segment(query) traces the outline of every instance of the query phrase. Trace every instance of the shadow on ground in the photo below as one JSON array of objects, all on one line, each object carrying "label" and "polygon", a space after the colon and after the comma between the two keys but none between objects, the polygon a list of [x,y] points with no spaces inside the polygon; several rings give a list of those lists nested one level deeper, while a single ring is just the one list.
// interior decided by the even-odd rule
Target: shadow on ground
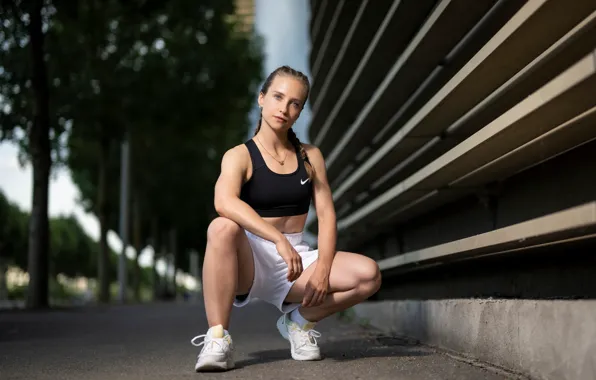
[{"label": "shadow on ground", "polygon": [[[330,342],[324,342],[320,344],[323,360],[331,360],[341,362],[370,358],[401,357],[418,357],[431,355],[432,351],[422,346],[397,338],[382,336],[372,338],[339,340]],[[251,358],[237,361],[236,367],[241,368],[253,365],[287,360],[291,358],[289,347],[282,349],[276,349],[259,351],[250,353]]]}]

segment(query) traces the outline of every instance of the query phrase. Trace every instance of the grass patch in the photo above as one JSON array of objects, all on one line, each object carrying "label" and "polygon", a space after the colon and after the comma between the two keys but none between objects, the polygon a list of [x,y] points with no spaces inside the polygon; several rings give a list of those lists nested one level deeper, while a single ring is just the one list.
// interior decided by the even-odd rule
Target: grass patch
[{"label": "grass patch", "polygon": [[353,308],[348,308],[348,309],[341,311],[337,313],[337,318],[343,322],[357,324],[363,327],[370,327],[370,319],[366,318],[359,317]]}]

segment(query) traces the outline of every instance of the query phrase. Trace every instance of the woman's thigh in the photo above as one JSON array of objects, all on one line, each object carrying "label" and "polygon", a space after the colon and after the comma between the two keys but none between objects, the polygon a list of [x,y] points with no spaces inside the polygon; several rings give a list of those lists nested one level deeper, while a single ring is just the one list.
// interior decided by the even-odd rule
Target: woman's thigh
[{"label": "woman's thigh", "polygon": [[[211,222],[208,231],[208,243],[212,246],[207,249],[218,247],[212,251],[216,256],[220,254],[236,254],[238,271],[237,274],[237,285],[236,294],[247,294],[252,286],[254,275],[254,262],[252,250],[245,232],[243,228],[235,222],[229,219],[222,217],[218,217]],[[227,250],[232,250],[236,252],[227,252]],[[219,258],[215,257],[216,261]]]},{"label": "woman's thigh", "polygon": [[[348,252],[338,251],[334,257],[329,277],[329,293],[347,291],[356,288],[360,283],[373,280],[378,274],[378,266],[376,262],[370,258],[360,254]],[[315,270],[317,262],[317,260],[305,270],[291,288],[286,298],[286,302],[298,303],[302,301],[309,278]]]},{"label": "woman's thigh", "polygon": [[253,283],[255,273],[254,268],[254,259],[252,249],[244,230],[241,231],[238,241],[238,282],[236,294],[242,295],[248,293]]}]

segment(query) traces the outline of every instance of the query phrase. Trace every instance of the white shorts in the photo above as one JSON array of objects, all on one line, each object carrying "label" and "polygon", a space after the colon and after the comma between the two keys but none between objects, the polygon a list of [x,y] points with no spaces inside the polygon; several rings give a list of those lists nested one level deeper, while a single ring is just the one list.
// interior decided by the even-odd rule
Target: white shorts
[{"label": "white shorts", "polygon": [[[283,303],[294,282],[287,281],[288,266],[278,253],[275,244],[249,232],[245,231],[247,237],[253,252],[254,268],[254,278],[253,283],[249,292],[245,299],[234,298],[234,306],[241,307],[246,305],[253,300],[259,299],[275,306],[283,313],[287,313],[299,307],[301,303]],[[318,259],[318,250],[312,250],[307,243],[303,241],[303,233],[296,233],[292,234],[284,234],[290,243],[302,258],[303,271]]]}]

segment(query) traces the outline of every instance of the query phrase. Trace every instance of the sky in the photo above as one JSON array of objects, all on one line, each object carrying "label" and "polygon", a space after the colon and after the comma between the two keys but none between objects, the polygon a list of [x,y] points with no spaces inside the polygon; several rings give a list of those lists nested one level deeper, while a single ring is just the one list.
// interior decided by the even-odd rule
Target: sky
[{"label": "sky", "polygon": [[[283,65],[289,65],[310,77],[308,66],[308,56],[310,45],[308,29],[310,13],[308,0],[281,1],[277,0],[256,0],[255,29],[264,38],[266,59],[264,66],[266,75],[277,67]],[[54,171],[52,175],[49,192],[49,215],[53,216],[74,214],[86,232],[96,241],[99,237],[99,225],[94,215],[85,213],[78,203],[79,192],[72,182],[68,171],[64,169]],[[24,210],[30,211],[32,192],[32,172],[30,166],[21,167],[17,160],[18,148],[8,143],[0,143],[0,188],[7,198]],[[310,118],[310,108],[308,104],[293,128],[301,141],[308,142],[306,131]],[[117,252],[121,251],[121,241],[112,231],[108,236],[108,244]],[[140,261],[142,266],[151,265],[153,252],[148,249],[141,254]],[[255,108],[251,116],[254,121],[257,114],[257,94],[255,94]],[[127,251],[127,256],[134,257],[134,250],[130,247]]]},{"label": "sky", "polygon": [[[256,8],[255,23],[257,32],[265,38],[265,46],[266,59],[264,67],[266,76],[280,66],[287,65],[306,74],[312,82],[309,67],[310,38],[309,33],[310,13],[309,0],[284,1],[274,0],[256,0]],[[308,101],[293,128],[298,138],[303,142],[309,142],[306,131],[311,117],[310,105]],[[258,114],[258,110],[255,106],[253,117]]]}]

